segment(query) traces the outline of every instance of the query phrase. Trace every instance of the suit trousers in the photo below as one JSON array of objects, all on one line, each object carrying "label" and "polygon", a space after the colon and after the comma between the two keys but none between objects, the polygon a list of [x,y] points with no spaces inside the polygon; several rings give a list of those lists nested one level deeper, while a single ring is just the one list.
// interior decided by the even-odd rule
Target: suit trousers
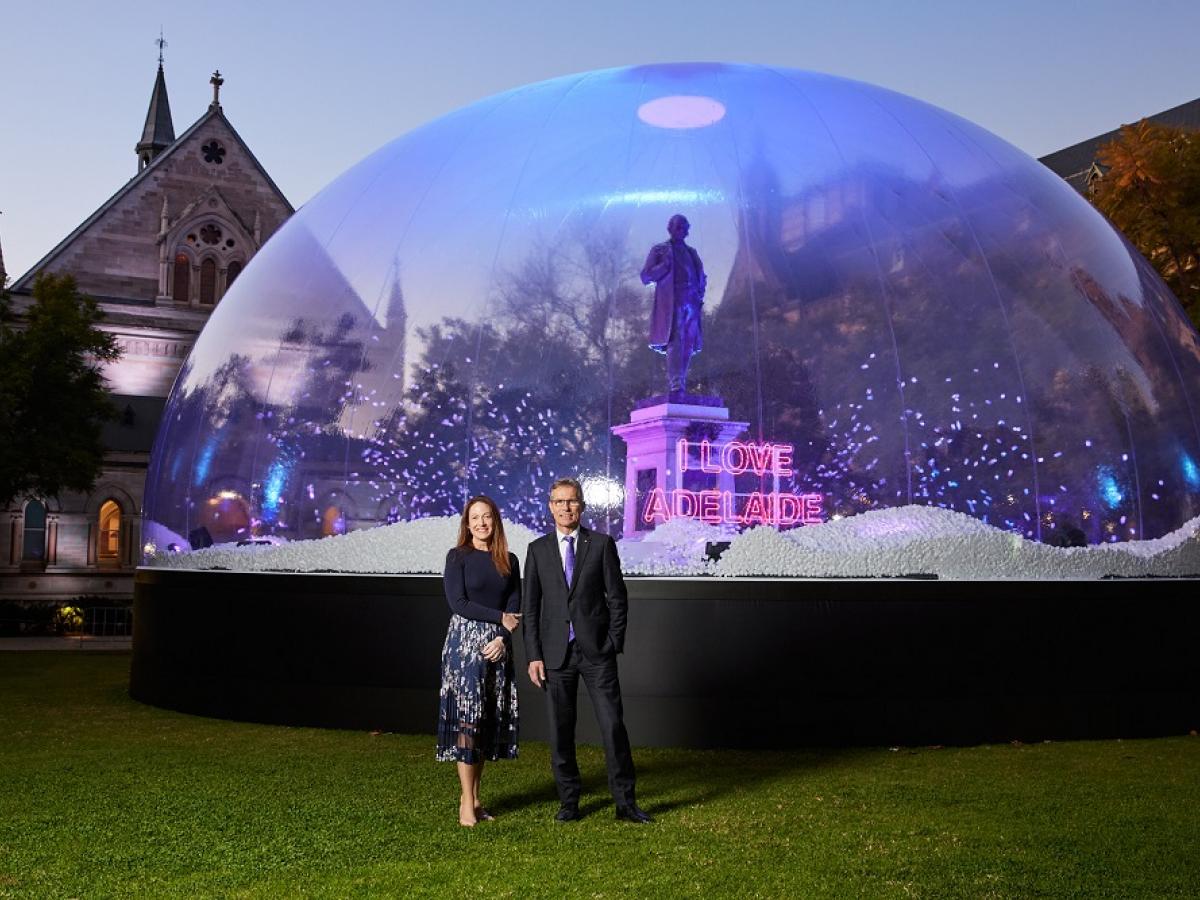
[{"label": "suit trousers", "polygon": [[609,787],[617,805],[633,805],[635,798],[635,771],[628,737],[624,724],[616,655],[612,654],[598,661],[590,660],[573,641],[568,645],[566,660],[560,669],[547,669],[547,685],[551,762],[560,803],[577,806],[581,791],[581,779],[576,757],[575,733],[577,718],[578,683],[582,677],[595,712],[604,746]]},{"label": "suit trousers", "polygon": [[691,357],[695,354],[700,343],[700,305],[690,299],[675,308],[671,334],[665,349],[667,361],[668,389],[673,392],[686,391],[687,374]]}]

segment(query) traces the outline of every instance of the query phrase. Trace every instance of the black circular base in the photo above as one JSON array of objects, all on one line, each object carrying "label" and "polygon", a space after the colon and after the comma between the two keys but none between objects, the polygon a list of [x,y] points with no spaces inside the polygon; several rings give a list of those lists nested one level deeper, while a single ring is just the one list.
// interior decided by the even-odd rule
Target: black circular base
[{"label": "black circular base", "polygon": [[[785,748],[798,745],[881,744],[912,745],[1177,734],[1200,728],[1200,606],[1197,579],[1113,580],[1083,582],[956,582],[919,579],[837,580],[629,579],[630,623],[620,670],[627,727],[634,745]],[[242,573],[140,569],[136,577],[134,639],[130,694],[139,701],[191,713],[259,722],[433,734],[436,727],[441,649],[449,616],[439,577]],[[545,740],[546,715],[543,696],[520,674],[521,734],[526,739]],[[580,740],[599,741],[585,695],[580,714]],[[526,665],[519,634],[514,641],[519,674]]]}]

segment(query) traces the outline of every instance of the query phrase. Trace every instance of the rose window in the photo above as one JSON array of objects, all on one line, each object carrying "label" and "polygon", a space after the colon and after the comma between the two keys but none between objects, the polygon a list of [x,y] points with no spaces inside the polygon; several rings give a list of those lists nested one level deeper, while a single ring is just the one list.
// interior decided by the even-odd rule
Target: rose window
[{"label": "rose window", "polygon": [[223,164],[223,158],[226,154],[226,150],[217,140],[213,139],[208,143],[203,145],[201,149],[206,162],[218,165]]}]

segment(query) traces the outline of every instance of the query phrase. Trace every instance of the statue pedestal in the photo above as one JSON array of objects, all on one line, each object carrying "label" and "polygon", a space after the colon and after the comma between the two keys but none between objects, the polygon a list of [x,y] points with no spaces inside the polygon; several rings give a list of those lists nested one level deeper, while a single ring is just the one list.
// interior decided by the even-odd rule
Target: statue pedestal
[{"label": "statue pedestal", "polygon": [[674,489],[734,491],[734,476],[727,471],[703,472],[698,464],[689,464],[686,471],[680,471],[677,446],[682,438],[694,444],[704,440],[721,445],[735,439],[749,428],[747,422],[731,421],[721,398],[674,393],[641,401],[632,412],[629,423],[612,427],[611,431],[624,440],[627,446],[624,515],[624,540],[633,539],[654,530],[655,525],[644,521],[642,514],[649,495],[656,488],[668,495]]}]

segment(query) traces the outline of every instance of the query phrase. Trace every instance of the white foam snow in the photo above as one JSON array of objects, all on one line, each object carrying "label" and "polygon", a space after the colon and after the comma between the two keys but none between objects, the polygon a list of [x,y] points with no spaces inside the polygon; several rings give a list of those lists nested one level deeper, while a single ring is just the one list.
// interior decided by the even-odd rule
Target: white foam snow
[{"label": "white foam snow", "polygon": [[742,534],[722,557],[714,573],[723,576],[875,577],[930,573],[944,579],[978,580],[983,579],[1093,579],[1111,575],[1128,577],[1200,575],[1200,516],[1171,534],[1155,540],[1066,548],[1052,547],[985,524],[965,514],[936,507],[909,506],[865,512],[856,516],[784,532],[760,526]]},{"label": "white foam snow", "polygon": [[727,533],[720,528],[695,519],[677,518],[661,525],[637,541],[626,540],[619,542],[619,552],[623,571],[628,574],[668,576],[682,575],[714,574],[714,564],[705,556],[708,542],[731,541],[737,536]]},{"label": "white foam snow", "polygon": [[[970,516],[938,507],[910,506],[876,511],[783,532],[761,526],[735,536],[696,520],[672,520],[639,541],[624,540],[619,545],[624,571],[630,575],[749,577],[880,577],[927,573],[946,579],[1093,579],[1111,575],[1128,577],[1200,575],[1200,516],[1159,539],[1072,548],[1055,548],[988,525]],[[267,546],[220,545],[187,553],[157,553],[149,564],[171,568],[255,571],[379,573],[441,573],[448,548],[456,542],[459,517],[424,518],[327,538]],[[523,563],[527,547],[539,534],[519,524],[505,523],[510,548]],[[705,556],[708,542],[732,542],[716,564]]]},{"label": "white foam snow", "polygon": [[[223,569],[235,571],[334,572],[359,573],[442,573],[448,549],[456,544],[460,518],[455,516],[426,518],[312,540],[296,541],[272,546],[223,544],[184,553],[155,553],[150,565],[184,569]],[[523,564],[528,543],[540,535],[521,525],[506,522],[505,531],[511,550]]]}]

